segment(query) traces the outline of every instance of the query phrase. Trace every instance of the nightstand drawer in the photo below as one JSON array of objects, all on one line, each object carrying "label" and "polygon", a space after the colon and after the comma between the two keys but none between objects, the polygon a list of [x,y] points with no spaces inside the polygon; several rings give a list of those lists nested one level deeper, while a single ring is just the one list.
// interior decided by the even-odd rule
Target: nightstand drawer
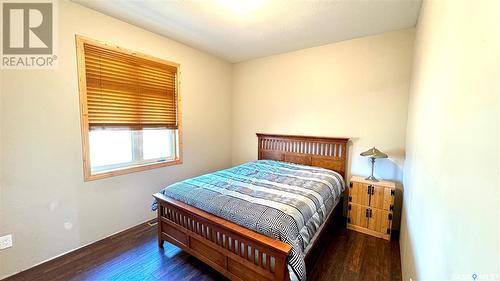
[{"label": "nightstand drawer", "polygon": [[362,227],[366,228],[368,225],[368,209],[366,206],[350,203],[348,206],[348,223]]},{"label": "nightstand drawer", "polygon": [[372,189],[371,193],[370,204],[368,204],[372,207],[381,209],[389,211],[391,207],[392,203],[393,196],[391,194],[392,189],[388,188],[382,186],[372,185]]},{"label": "nightstand drawer", "polygon": [[368,207],[356,204],[350,203],[348,209],[349,207],[348,216],[348,221],[347,228],[353,230],[388,240],[390,240],[390,237],[392,225],[392,213],[388,211]]},{"label": "nightstand drawer", "polygon": [[372,230],[377,232],[386,234],[391,225],[392,215],[390,212],[378,209],[372,209],[368,210],[370,214],[367,226],[368,229]]},{"label": "nightstand drawer", "polygon": [[368,184],[366,184],[355,182],[351,182],[351,185],[349,193],[349,201],[356,204],[367,205],[369,205],[369,199],[370,195],[369,193],[370,189]]}]

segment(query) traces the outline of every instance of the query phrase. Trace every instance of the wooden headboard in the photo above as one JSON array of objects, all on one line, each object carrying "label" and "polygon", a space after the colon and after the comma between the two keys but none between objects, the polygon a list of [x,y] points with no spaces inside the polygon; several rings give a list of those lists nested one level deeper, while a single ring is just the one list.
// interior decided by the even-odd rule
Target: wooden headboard
[{"label": "wooden headboard", "polygon": [[318,137],[310,136],[279,135],[273,134],[263,134],[257,133],[258,141],[258,159],[261,160],[265,159],[282,161],[320,167],[332,170],[337,172],[345,178],[346,164],[348,157],[347,143],[349,138]]}]

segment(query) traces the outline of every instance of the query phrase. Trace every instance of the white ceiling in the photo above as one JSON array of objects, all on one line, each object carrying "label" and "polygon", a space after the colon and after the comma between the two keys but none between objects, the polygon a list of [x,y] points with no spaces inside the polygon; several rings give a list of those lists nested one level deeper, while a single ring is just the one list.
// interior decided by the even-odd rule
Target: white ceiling
[{"label": "white ceiling", "polygon": [[196,1],[124,0],[72,0],[80,4],[124,21],[205,51],[232,62],[236,62],[336,42],[415,26],[420,8],[421,0],[332,0],[328,1],[268,0],[200,0]]}]

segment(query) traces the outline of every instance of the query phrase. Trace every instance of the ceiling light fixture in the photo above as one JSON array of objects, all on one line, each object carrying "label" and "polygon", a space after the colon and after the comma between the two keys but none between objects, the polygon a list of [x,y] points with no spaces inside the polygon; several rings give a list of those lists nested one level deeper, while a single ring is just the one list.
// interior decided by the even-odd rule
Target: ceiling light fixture
[{"label": "ceiling light fixture", "polygon": [[266,1],[267,0],[217,0],[218,3],[222,6],[232,11],[241,15],[249,13],[255,10],[263,5]]}]

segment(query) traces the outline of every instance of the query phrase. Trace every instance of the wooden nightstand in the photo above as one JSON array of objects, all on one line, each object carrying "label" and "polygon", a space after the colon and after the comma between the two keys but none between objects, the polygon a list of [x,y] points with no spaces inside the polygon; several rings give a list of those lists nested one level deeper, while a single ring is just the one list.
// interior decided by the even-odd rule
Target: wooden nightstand
[{"label": "wooden nightstand", "polygon": [[395,189],[395,182],[383,181],[375,182],[366,180],[362,177],[357,176],[353,176],[350,181],[349,187],[348,206],[348,221],[347,228],[388,240],[390,240],[391,234],[394,205]]}]

